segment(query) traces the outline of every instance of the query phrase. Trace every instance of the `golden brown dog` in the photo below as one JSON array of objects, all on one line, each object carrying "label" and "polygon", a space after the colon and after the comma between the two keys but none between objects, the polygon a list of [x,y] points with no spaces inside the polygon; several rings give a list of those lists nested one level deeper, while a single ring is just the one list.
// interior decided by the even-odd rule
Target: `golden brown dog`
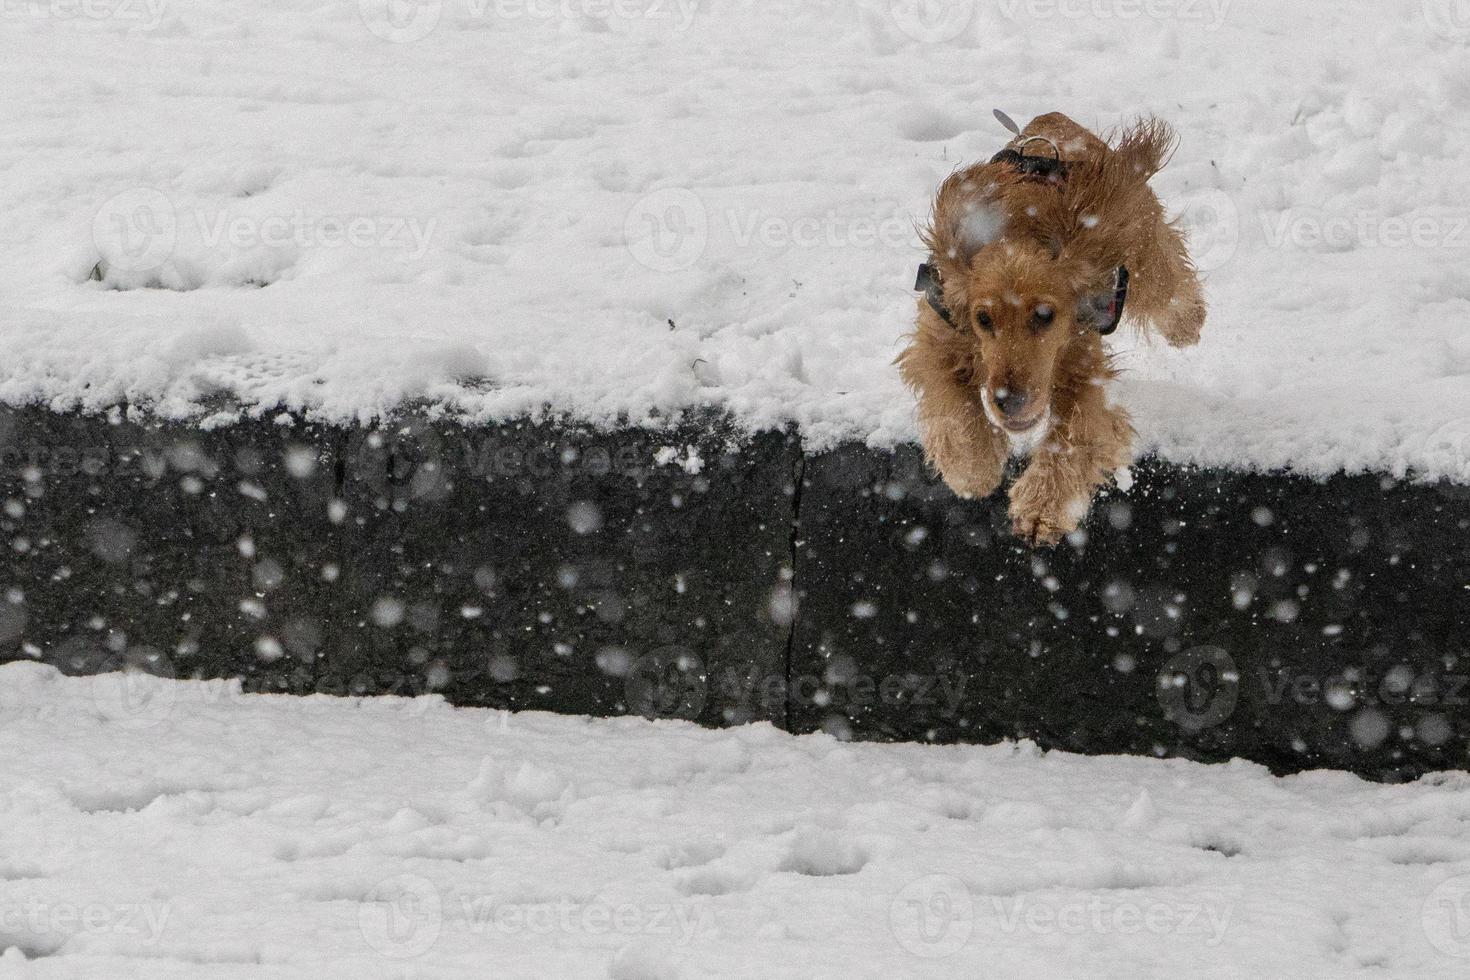
[{"label": "golden brown dog", "polygon": [[1125,129],[1110,145],[1063,115],[1054,113],[1035,118],[994,160],[956,172],[942,183],[924,239],[931,257],[921,269],[918,327],[898,362],[902,376],[918,397],[918,420],[927,458],[957,495],[982,498],[996,489],[1011,453],[1030,453],[1029,464],[1010,488],[1010,514],[1016,534],[1033,544],[1053,544],[1080,526],[1096,490],[1131,459],[1132,428],[1125,410],[1108,403],[1106,386],[1116,375],[1103,342],[1125,310],[1138,326],[1154,328],[1175,347],[1197,342],[1206,314],[1202,291],[1181,235],[1170,223],[1147,181],[1164,165],[1176,138],[1161,121],[1147,118]]}]

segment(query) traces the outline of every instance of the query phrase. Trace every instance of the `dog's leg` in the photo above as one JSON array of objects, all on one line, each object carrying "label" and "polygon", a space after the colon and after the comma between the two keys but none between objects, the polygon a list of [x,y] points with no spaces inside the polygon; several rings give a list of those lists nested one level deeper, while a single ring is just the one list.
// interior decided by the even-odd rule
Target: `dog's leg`
[{"label": "dog's leg", "polygon": [[1098,488],[1107,482],[1113,472],[1131,461],[1132,428],[1125,410],[1107,405],[1104,387],[1088,383],[1074,396],[1071,406],[1063,410],[1051,433],[1035,453],[1025,471],[1010,489],[1010,513],[1015,533],[1032,545],[1053,545],[1080,525]]},{"label": "dog's leg", "polygon": [[1206,306],[1201,285],[1182,236],[1176,228],[1161,222],[1159,233],[1159,243],[1173,288],[1167,307],[1158,320],[1160,331],[1171,346],[1179,347],[1192,345],[1198,342],[1206,316]]},{"label": "dog's leg", "polygon": [[1197,344],[1206,316],[1206,306],[1201,285],[1182,234],[1166,221],[1160,206],[1154,229],[1145,245],[1137,287],[1130,303],[1136,301],[1135,313],[1151,322],[1171,346],[1182,347]]},{"label": "dog's leg", "polygon": [[924,348],[921,341],[916,341],[899,359],[900,372],[906,382],[918,395],[918,423],[927,461],[958,496],[976,498],[988,496],[999,485],[1008,451],[1008,444],[1003,434],[986,418],[977,392],[963,384],[956,374],[954,366],[942,355]]}]

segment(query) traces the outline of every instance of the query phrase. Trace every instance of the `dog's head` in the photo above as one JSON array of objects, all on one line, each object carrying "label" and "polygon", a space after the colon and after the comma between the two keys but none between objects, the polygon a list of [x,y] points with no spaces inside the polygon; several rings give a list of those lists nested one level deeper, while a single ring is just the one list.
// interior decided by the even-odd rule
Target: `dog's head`
[{"label": "dog's head", "polygon": [[982,403],[992,422],[1019,437],[1046,421],[1064,360],[1079,344],[1097,345],[1096,335],[1109,324],[1112,295],[1104,275],[1038,244],[1001,240],[978,248],[963,267],[950,262],[941,274],[952,330],[973,350],[974,382],[981,390]]},{"label": "dog's head", "polygon": [[1077,318],[1078,294],[1070,275],[1044,248],[999,244],[976,256],[963,291],[968,304],[956,321],[957,327],[968,331],[983,371],[983,397],[987,414],[1005,430],[1020,435],[1047,418],[1058,361],[1080,332]]}]

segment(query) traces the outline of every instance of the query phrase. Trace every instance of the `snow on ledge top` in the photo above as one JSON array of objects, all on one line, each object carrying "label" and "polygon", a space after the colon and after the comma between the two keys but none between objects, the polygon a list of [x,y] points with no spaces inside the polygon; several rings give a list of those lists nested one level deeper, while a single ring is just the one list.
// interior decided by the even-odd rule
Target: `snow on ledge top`
[{"label": "snow on ledge top", "polygon": [[[1466,43],[1415,4],[1349,3],[1252,13],[1225,5],[1158,5],[1129,23],[1126,48],[1111,19],[1075,16],[1049,5],[979,5],[931,25],[885,3],[658,6],[667,16],[630,18],[627,5],[433,4],[434,19],[382,20],[372,4],[202,2],[183,9],[122,5],[70,16],[53,4],[6,23],[20,33],[0,110],[5,231],[0,237],[0,400],[68,408],[140,403],[167,417],[203,418],[219,395],[261,411],[284,407],[338,423],[373,418],[407,402],[429,401],[476,422],[554,409],[596,421],[719,404],[754,428],[796,421],[814,446],[855,438],[879,446],[915,438],[913,403],[890,365],[914,316],[915,223],[943,175],[1005,142],[988,109],[998,100],[1019,117],[1057,108],[1101,129],[1139,111],[1158,111],[1181,131],[1182,150],[1154,183],[1191,235],[1213,309],[1200,347],[1182,352],[1116,337],[1124,377],[1116,397],[1132,411],[1142,449],[1182,462],[1324,473],[1373,470],[1470,480],[1470,115],[1452,110],[1470,93]],[[1087,86],[1015,87],[1037,59],[1067,64]],[[1365,36],[1384,57],[1342,61]]]}]

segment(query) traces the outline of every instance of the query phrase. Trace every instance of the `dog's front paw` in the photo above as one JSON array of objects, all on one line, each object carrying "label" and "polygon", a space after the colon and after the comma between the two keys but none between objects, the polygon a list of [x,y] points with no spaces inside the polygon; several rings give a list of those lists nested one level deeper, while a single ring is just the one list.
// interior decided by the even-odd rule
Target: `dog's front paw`
[{"label": "dog's front paw", "polygon": [[1176,304],[1171,310],[1169,315],[1161,326],[1161,332],[1169,345],[1177,348],[1195,345],[1199,341],[1206,316],[1206,309],[1202,304],[1194,303],[1179,304],[1176,300]]},{"label": "dog's front paw", "polygon": [[1014,534],[1033,547],[1050,547],[1059,543],[1064,537],[1077,529],[1086,515],[1090,502],[1087,496],[1065,496],[1047,492],[1036,484],[1028,485],[1023,477],[1012,489],[1009,511]]}]

